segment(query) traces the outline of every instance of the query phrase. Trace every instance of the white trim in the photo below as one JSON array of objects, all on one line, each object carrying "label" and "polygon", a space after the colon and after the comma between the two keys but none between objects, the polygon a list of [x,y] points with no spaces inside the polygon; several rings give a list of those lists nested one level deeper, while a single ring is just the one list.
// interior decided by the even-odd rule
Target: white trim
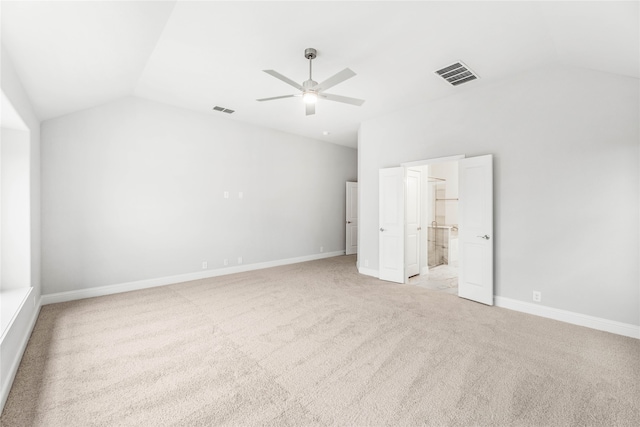
[{"label": "white trim", "polygon": [[[0,413],[2,412],[12,386],[20,364],[33,330],[37,321],[42,304],[41,299],[36,303],[34,297],[34,302],[35,306],[26,331],[25,332],[22,337],[19,348],[5,378],[2,378],[2,388],[0,391]],[[22,310],[28,298],[25,298],[18,312]],[[12,325],[7,328],[8,332]]]},{"label": "white trim", "polygon": [[259,263],[241,265],[219,269],[143,280],[64,292],[42,295],[40,304],[44,305],[113,294],[138,290],[184,282],[220,276],[291,264],[327,258],[344,255],[344,250],[285,259],[270,261]]},{"label": "white trim", "polygon": [[379,275],[378,270],[370,269],[371,268],[358,267],[358,272],[361,274],[374,277],[379,279]]},{"label": "white trim", "polygon": [[561,321],[572,324],[608,332],[633,338],[640,339],[640,326],[629,324],[582,314],[516,300],[504,297],[494,296],[494,304],[499,307]]},{"label": "white trim", "polygon": [[453,155],[455,156],[450,156],[437,158],[414,161],[402,163],[399,165],[402,167],[415,167],[427,165],[431,164],[448,162],[457,161],[465,158],[465,155]]},{"label": "white trim", "polygon": [[[23,288],[8,291],[4,291],[3,295],[6,299],[9,296],[10,303],[5,302],[2,307],[3,313],[7,310],[11,310],[12,316],[2,330],[0,330],[0,343],[2,343],[22,309],[27,299],[31,294],[33,290],[33,287]],[[19,298],[18,304],[13,303]],[[13,305],[10,308],[9,304]],[[18,298],[14,297],[18,295]]]}]

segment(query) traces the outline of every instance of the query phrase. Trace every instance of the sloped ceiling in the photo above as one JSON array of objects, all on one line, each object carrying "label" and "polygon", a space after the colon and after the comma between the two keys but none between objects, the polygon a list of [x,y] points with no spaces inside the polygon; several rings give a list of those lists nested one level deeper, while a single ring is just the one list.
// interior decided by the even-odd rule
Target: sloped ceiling
[{"label": "sloped ceiling", "polygon": [[[548,64],[559,63],[640,78],[640,35],[638,2],[231,2],[205,1],[22,2],[2,1],[2,40],[42,121],[127,96],[136,96],[238,121],[248,122],[355,148],[358,123],[395,110],[486,85]],[[305,116],[301,99],[293,98],[259,103],[255,99],[295,93],[295,89],[261,71],[272,68],[300,83],[308,78],[308,63],[303,54],[306,47],[317,48],[318,56],[314,63],[314,80],[321,81],[349,66],[358,75],[332,88],[328,92],[367,100],[362,107],[319,100],[316,116]],[[479,75],[481,79],[453,88],[434,75],[434,71],[461,59]],[[216,104],[237,111],[232,115],[211,111]]]}]

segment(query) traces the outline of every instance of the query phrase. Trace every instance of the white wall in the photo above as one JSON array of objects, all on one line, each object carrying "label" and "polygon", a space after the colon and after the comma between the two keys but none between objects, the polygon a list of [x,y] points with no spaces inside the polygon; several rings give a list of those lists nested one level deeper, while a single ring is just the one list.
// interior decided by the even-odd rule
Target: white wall
[{"label": "white wall", "polygon": [[31,286],[30,277],[31,273],[30,208],[30,186],[29,172],[30,168],[29,149],[29,133],[25,131],[1,128],[0,133],[0,165],[1,185],[0,194],[1,204],[0,227],[0,260],[2,265],[0,277],[1,282],[0,291],[27,287]]},{"label": "white wall", "polygon": [[[126,98],[105,105],[43,122],[43,289],[45,294],[77,290],[201,271],[201,262],[207,261],[209,269],[224,268],[223,260],[228,259],[229,267],[238,265],[238,256],[246,265],[319,253],[321,245],[325,252],[344,250],[345,182],[355,180],[357,173],[356,150],[244,124],[211,113],[201,114],[136,98]],[[222,198],[225,191],[230,193],[229,199]]]},{"label": "white wall", "polygon": [[367,260],[371,271],[378,269],[378,169],[416,160],[463,154],[467,156],[494,154],[495,270],[496,295],[531,303],[532,290],[540,290],[545,306],[636,325],[640,324],[639,229],[639,84],[637,79],[582,69],[558,66],[542,69],[495,85],[479,88],[363,123],[360,128],[358,151],[359,160],[360,216],[359,266]]}]

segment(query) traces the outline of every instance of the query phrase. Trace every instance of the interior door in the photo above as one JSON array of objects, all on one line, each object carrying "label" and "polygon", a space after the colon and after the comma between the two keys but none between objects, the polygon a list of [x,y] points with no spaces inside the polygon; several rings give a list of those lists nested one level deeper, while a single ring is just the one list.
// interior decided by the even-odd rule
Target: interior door
[{"label": "interior door", "polygon": [[385,280],[404,284],[404,231],[404,167],[395,167],[397,168],[379,169],[379,279]]},{"label": "interior door", "polygon": [[406,173],[406,211],[405,216],[406,220],[405,225],[405,258],[406,278],[414,276],[420,273],[420,241],[421,229],[420,225],[421,217],[421,171],[414,169],[408,169]]},{"label": "interior door", "polygon": [[459,296],[465,298],[489,305],[493,305],[493,186],[492,155],[487,155],[459,160],[458,168],[459,180],[459,280]]},{"label": "interior door", "polygon": [[358,220],[357,222],[358,214],[358,193],[357,195],[358,186],[356,182],[346,182],[346,239],[345,254],[349,255],[357,253]]}]

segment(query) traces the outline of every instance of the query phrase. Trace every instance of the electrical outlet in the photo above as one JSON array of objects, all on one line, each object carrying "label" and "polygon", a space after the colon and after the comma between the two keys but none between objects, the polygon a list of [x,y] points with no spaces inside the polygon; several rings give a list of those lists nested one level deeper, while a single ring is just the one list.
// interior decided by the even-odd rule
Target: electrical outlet
[{"label": "electrical outlet", "polygon": [[224,259],[223,262],[224,266],[228,266],[228,259]]},{"label": "electrical outlet", "polygon": [[224,191],[224,193],[223,194],[225,199],[228,199],[229,197],[229,193],[228,191]]},{"label": "electrical outlet", "polygon": [[208,267],[208,263],[207,261],[203,261],[202,264],[202,269],[207,269]]},{"label": "electrical outlet", "polygon": [[243,260],[242,257],[238,257],[238,264],[242,264]]},{"label": "electrical outlet", "polygon": [[539,291],[533,291],[533,301],[536,302],[541,302],[541,292]]},{"label": "electrical outlet", "polygon": [[364,263],[365,265],[365,267],[369,267],[369,261],[367,258]]},{"label": "electrical outlet", "polygon": [[323,250],[323,246],[320,247],[320,251],[322,254]]},{"label": "electrical outlet", "polygon": [[243,192],[239,192],[238,194],[238,198],[241,199],[243,199]]}]

